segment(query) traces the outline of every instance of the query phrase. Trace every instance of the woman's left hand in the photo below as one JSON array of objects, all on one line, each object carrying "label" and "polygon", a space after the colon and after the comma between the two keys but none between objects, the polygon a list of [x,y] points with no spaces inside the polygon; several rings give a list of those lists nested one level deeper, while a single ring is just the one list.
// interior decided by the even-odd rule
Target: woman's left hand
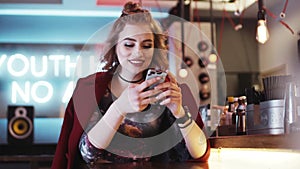
[{"label": "woman's left hand", "polygon": [[178,85],[176,80],[174,76],[171,72],[167,71],[169,80],[156,86],[155,89],[163,91],[163,92],[156,96],[156,100],[158,100],[160,104],[160,105],[164,105],[168,107],[172,113],[176,118],[183,116],[180,111],[182,106],[182,96],[181,89]]}]

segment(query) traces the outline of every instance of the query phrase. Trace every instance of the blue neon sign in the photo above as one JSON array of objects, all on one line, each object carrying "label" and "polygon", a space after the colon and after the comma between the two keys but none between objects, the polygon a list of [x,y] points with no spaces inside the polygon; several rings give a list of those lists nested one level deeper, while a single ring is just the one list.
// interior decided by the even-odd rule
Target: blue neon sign
[{"label": "blue neon sign", "polygon": [[5,44],[0,46],[0,117],[4,117],[6,113],[6,109],[8,105],[33,105],[37,116],[51,116],[49,117],[61,116],[64,111],[66,103],[68,102],[72,94],[76,82],[74,80],[74,73],[76,68],[76,64],[79,54],[78,45],[65,45],[43,44]]}]

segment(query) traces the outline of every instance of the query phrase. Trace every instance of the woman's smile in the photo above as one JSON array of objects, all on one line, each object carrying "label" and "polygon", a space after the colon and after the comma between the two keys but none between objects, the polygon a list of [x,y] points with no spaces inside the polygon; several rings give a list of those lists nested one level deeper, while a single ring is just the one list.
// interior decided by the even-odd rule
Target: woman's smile
[{"label": "woman's smile", "polygon": [[140,59],[129,59],[128,61],[133,65],[139,67],[143,66],[143,65],[145,61],[146,60]]}]

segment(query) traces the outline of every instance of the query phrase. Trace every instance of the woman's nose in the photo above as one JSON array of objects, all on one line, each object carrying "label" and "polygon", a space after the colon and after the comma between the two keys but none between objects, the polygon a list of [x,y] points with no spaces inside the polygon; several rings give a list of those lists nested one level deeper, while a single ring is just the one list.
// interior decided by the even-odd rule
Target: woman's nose
[{"label": "woman's nose", "polygon": [[143,49],[140,47],[136,47],[133,52],[135,56],[139,56],[137,57],[143,56]]}]

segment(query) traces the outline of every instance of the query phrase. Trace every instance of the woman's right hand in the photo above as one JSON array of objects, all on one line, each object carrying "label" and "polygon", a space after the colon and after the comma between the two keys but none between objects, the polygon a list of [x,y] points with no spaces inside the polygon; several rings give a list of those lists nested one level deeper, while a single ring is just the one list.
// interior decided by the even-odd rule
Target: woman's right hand
[{"label": "woman's right hand", "polygon": [[148,87],[156,83],[161,79],[160,77],[156,77],[145,81],[139,84],[130,84],[122,93],[118,99],[114,102],[114,106],[116,106],[117,110],[124,115],[128,113],[130,113],[139,112],[143,110],[151,103],[155,102],[156,100],[154,96],[161,92],[162,91],[154,89],[148,90],[146,90]]}]

